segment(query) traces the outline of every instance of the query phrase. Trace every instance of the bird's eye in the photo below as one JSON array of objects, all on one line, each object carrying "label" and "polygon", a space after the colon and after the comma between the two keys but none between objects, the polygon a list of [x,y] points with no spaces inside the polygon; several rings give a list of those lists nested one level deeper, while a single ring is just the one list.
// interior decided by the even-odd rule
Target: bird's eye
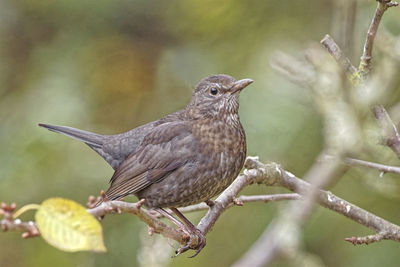
[{"label": "bird's eye", "polygon": [[216,87],[212,87],[210,90],[210,94],[213,95],[217,95],[218,93],[218,89]]}]

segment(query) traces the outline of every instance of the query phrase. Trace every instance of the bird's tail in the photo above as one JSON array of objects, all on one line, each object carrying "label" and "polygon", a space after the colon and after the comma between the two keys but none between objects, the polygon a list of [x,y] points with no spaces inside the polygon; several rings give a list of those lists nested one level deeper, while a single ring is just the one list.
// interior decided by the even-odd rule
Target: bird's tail
[{"label": "bird's tail", "polygon": [[93,148],[101,148],[104,142],[105,138],[105,136],[82,130],[70,127],[65,126],[61,126],[51,125],[39,123],[39,126],[46,128],[51,131],[63,134],[73,138],[81,141]]}]

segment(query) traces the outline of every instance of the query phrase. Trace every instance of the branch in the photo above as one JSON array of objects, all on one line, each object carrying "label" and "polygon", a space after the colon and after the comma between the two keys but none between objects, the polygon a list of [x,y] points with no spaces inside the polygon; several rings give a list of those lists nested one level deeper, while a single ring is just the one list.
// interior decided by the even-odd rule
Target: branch
[{"label": "branch", "polygon": [[378,170],[384,173],[393,173],[400,174],[400,167],[384,165],[382,164],[365,161],[357,159],[350,158],[346,158],[345,160],[344,158],[344,162],[349,165],[364,166],[364,167],[373,168]]},{"label": "branch", "polygon": [[[130,213],[136,215],[141,220],[145,222],[155,233],[159,233],[165,237],[174,239],[181,244],[186,244],[190,237],[184,233],[168,226],[162,222],[148,210],[141,208],[143,202],[142,200],[136,203],[131,203],[120,201],[110,201],[102,202],[102,204],[95,208],[91,209],[87,209],[87,212],[95,217],[100,218],[107,214],[118,213]],[[0,222],[0,226],[3,231],[22,231],[24,238],[36,236],[40,235],[39,229],[35,223],[31,221],[26,223],[21,221],[20,219],[14,219],[12,214],[15,209],[15,204],[14,209],[10,209],[5,203],[0,210],[0,214],[4,214],[4,218]],[[191,245],[195,246],[197,241],[194,239]]]},{"label": "branch", "polygon": [[37,236],[41,235],[35,223],[31,221],[27,222],[23,222],[19,219],[15,219],[13,218],[13,214],[16,208],[17,207],[15,203],[10,204],[12,205],[7,205],[6,203],[2,202],[0,206],[0,216],[2,216],[5,218],[0,221],[0,227],[3,232],[8,231],[21,231],[23,232],[22,236],[23,238],[27,238]]},{"label": "branch", "polygon": [[368,30],[360,63],[359,68],[359,72],[362,79],[365,79],[371,69],[372,51],[374,40],[382,17],[385,11],[390,7],[399,5],[396,1],[384,0],[377,0],[378,4],[374,15],[371,23]]},{"label": "branch", "polygon": [[371,243],[378,242],[384,239],[386,239],[384,235],[382,234],[377,234],[373,235],[369,235],[364,237],[356,237],[346,238],[345,240],[352,243],[354,245],[366,244],[367,245]]},{"label": "branch", "polygon": [[[248,157],[245,164],[246,169],[215,201],[206,214],[198,224],[198,228],[202,233],[207,234],[212,228],[219,217],[226,209],[235,204],[258,201],[268,201],[288,199],[298,199],[302,196],[307,196],[311,191],[316,190],[319,204],[376,231],[376,233],[381,234],[387,239],[400,241],[400,227],[385,220],[342,199],[327,191],[317,189],[309,183],[284,170],[277,163],[264,164],[260,162],[254,157]],[[151,232],[159,233],[166,237],[173,239],[184,245],[191,240],[190,246],[196,247],[197,238],[191,238],[184,233],[168,226],[162,222],[151,212],[141,207],[143,200],[136,203],[131,203],[120,201],[108,201],[93,209],[88,209],[88,213],[96,217],[100,217],[107,214],[122,213],[130,213],[135,215],[141,220],[149,225]],[[298,194],[282,194],[266,196],[243,196],[236,199],[236,195],[246,186],[253,183],[262,184],[269,186],[282,186]],[[6,218],[0,221],[3,230],[8,230],[27,231],[33,228],[37,230],[35,223],[20,223]],[[205,208],[204,206],[196,205],[191,208],[187,206],[186,211],[191,211]]]},{"label": "branch", "polygon": [[394,151],[398,158],[400,158],[400,135],[396,126],[385,109],[382,105],[378,105],[373,108],[373,110],[375,117],[383,130],[384,134],[384,143],[388,146]]},{"label": "branch", "polygon": [[[259,179],[261,175],[260,171],[257,169],[251,169],[249,170],[245,169],[243,174],[239,175],[231,185],[215,200],[214,205],[211,206],[206,215],[202,218],[197,227],[203,234],[207,234],[212,228],[219,217],[222,213],[230,204],[234,202],[236,196],[242,189],[248,185],[255,183],[263,183],[263,181]],[[247,157],[245,164],[245,168],[250,168],[254,165],[249,165],[249,163],[259,163],[256,157]],[[275,174],[279,169],[268,169],[268,177],[273,178]],[[279,165],[274,164],[275,167]],[[262,166],[260,162],[260,166]]]},{"label": "branch", "polygon": [[[300,200],[301,198],[300,194],[294,193],[287,193],[285,194],[260,195],[252,195],[250,196],[242,195],[237,198],[234,198],[232,202],[225,208],[228,208],[234,206],[234,205],[241,206],[246,203],[255,202],[262,202],[267,203],[272,201],[291,200]],[[179,208],[179,212],[186,213],[198,211],[205,210],[210,208],[210,206],[203,202],[201,203],[181,208]],[[215,205],[215,201],[214,200],[213,205]]]},{"label": "branch", "polygon": [[[135,215],[149,226],[149,234],[158,233],[165,237],[175,240],[184,246],[189,242],[190,247],[196,247],[198,241],[196,236],[192,237],[181,231],[168,226],[159,220],[161,215],[153,211],[142,208],[144,201],[142,200],[136,203],[132,203],[121,201],[106,201],[94,208],[87,209],[87,212],[97,218],[103,218],[106,214],[125,213],[129,213]],[[240,175],[233,184],[236,190],[232,191],[227,189],[221,195],[210,209],[214,211],[215,207],[219,207],[223,206],[225,208],[219,209],[219,215],[213,218],[207,223],[214,225],[215,221],[224,210],[235,205],[239,206],[249,202],[265,202],[285,200],[297,200],[302,197],[296,193],[288,194],[260,195],[250,196],[241,196],[237,198],[235,197],[244,186],[239,189],[236,185],[249,182],[254,177],[246,175]],[[16,207],[15,204],[11,207],[4,204],[0,210],[0,215],[4,215],[4,219],[0,220],[0,226],[3,231],[20,231],[24,232],[23,237],[31,237],[40,235],[39,230],[34,222],[22,222],[18,219],[13,219],[12,214]],[[207,209],[209,207],[204,202],[199,204],[181,208],[180,211],[185,212],[189,212]],[[230,199],[226,202],[220,202],[219,199]],[[94,201],[90,197],[89,204]],[[206,234],[211,228],[210,226],[208,230],[203,232]]]},{"label": "branch", "polygon": [[[214,224],[219,215],[226,205],[232,201],[234,194],[242,189],[247,185],[253,183],[263,184],[269,186],[279,186],[284,187],[303,196],[307,196],[311,190],[316,189],[313,185],[295,176],[289,172],[282,169],[277,163],[263,164],[253,157],[248,157],[245,164],[246,169],[243,174],[238,177],[221,195],[215,202],[206,215],[199,223],[198,228],[204,233],[208,232]],[[336,196],[330,192],[317,189],[318,200],[319,204],[327,208],[343,215],[361,224],[374,230],[378,233],[385,233],[386,238],[400,242],[400,227],[373,214]]]},{"label": "branch", "polygon": [[365,80],[367,76],[371,69],[372,51],[374,40],[382,17],[385,11],[390,7],[394,6],[398,6],[398,2],[387,0],[377,0],[378,4],[373,18],[368,30],[364,46],[363,52],[358,69],[353,66],[350,61],[344,54],[340,48],[328,34],[321,40],[321,44],[323,45],[342,68],[351,78],[351,80],[356,77],[358,81]]},{"label": "branch", "polygon": [[4,219],[0,221],[1,229],[3,231],[18,231],[23,232],[22,237],[24,238],[28,238],[38,236],[40,236],[40,233],[36,225],[33,221],[26,222],[22,222],[20,219],[10,220],[8,220]]},{"label": "branch", "polygon": [[[257,166],[257,168],[249,171],[256,173],[260,176],[256,181],[267,185],[282,186],[307,198],[315,191],[317,200],[320,205],[345,216],[356,222],[374,230],[378,234],[384,235],[386,239],[394,240],[400,242],[400,227],[336,196],[330,192],[318,189],[313,185],[305,181],[282,169],[277,164],[263,164],[253,159],[248,159],[246,162],[248,168]],[[253,246],[232,266],[264,266],[277,256],[277,252],[285,252],[290,253],[292,244],[297,242],[295,237],[299,232],[297,219],[304,219],[303,210],[296,213],[294,209],[290,209],[291,213],[286,210],[282,213],[283,219],[274,220]],[[292,219],[296,215],[296,222]],[[292,203],[294,205],[299,203]],[[299,209],[298,205],[295,206]]]},{"label": "branch", "polygon": [[[150,227],[152,232],[160,234],[167,238],[175,240],[181,244],[185,244],[189,241],[190,237],[183,232],[168,226],[162,222],[155,216],[149,211],[141,207],[144,202],[142,200],[136,203],[132,203],[121,201],[107,201],[95,208],[86,210],[91,214],[96,217],[101,217],[107,214],[114,213],[129,213],[134,215],[144,222]],[[193,238],[190,246],[196,247],[197,243],[197,239]]]},{"label": "branch", "polygon": [[321,43],[333,57],[346,73],[350,76],[352,76],[357,70],[352,64],[350,60],[345,55],[338,45],[335,42],[330,35],[327,34],[321,41]]},{"label": "branch", "polygon": [[[341,164],[339,158],[327,157],[326,152],[322,151],[319,155],[303,179],[307,180],[307,184],[312,185],[309,191],[304,194],[304,201],[288,203],[281,211],[278,217],[270,223],[261,236],[243,256],[236,262],[234,266],[263,266],[267,265],[271,262],[278,256],[292,257],[290,256],[298,253],[301,228],[314,209],[316,200],[318,197],[318,188],[323,188],[335,178],[341,176],[342,172],[347,169]],[[293,174],[287,172],[288,176],[295,177]]]}]

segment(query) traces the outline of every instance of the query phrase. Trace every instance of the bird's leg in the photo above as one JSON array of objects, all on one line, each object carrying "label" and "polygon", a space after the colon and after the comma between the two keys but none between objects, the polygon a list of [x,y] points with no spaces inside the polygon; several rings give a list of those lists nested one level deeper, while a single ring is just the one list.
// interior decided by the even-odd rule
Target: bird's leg
[{"label": "bird's leg", "polygon": [[[184,246],[180,248],[176,251],[176,256],[190,249],[195,249],[196,253],[192,256],[190,258],[194,257],[205,247],[206,243],[206,239],[203,233],[192,224],[177,208],[171,208],[171,209],[183,222],[186,226],[187,230],[191,233],[189,242]],[[193,248],[191,247],[190,246],[193,236],[193,235],[197,236],[198,242],[197,241],[197,246]]]},{"label": "bird's leg", "polygon": [[[192,256],[190,257],[194,257],[203,249],[206,244],[206,239],[204,235],[177,209],[175,208],[171,208],[171,209],[183,222],[183,223],[175,218],[174,216],[167,211],[161,208],[156,208],[155,210],[161,214],[161,215],[170,220],[179,228],[184,232],[190,237],[186,245],[178,249],[175,256],[177,256],[182,253],[190,249],[196,249],[196,253]],[[196,236],[198,240],[197,245],[197,246],[193,248],[189,246],[192,242],[193,236]]]},{"label": "bird's leg", "polygon": [[[159,212],[161,215],[168,219],[172,222],[188,236],[188,238],[187,243],[190,244],[193,233],[192,233],[191,229],[188,229],[188,228],[185,224],[178,220],[171,214],[167,211],[161,208],[156,208],[155,211]],[[178,249],[175,256],[177,256],[181,253],[184,251],[178,253],[181,249],[182,248],[178,248]],[[189,249],[189,246],[186,247],[188,247],[185,251]]]},{"label": "bird's leg", "polygon": [[155,210],[161,214],[163,216],[171,221],[178,227],[183,230],[186,230],[187,227],[180,221],[175,218],[175,217],[165,210],[161,208],[156,208]]}]

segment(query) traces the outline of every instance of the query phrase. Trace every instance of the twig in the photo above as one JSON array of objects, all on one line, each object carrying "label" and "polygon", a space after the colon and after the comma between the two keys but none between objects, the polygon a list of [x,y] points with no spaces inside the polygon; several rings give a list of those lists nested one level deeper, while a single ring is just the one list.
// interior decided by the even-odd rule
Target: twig
[{"label": "twig", "polygon": [[[313,190],[314,186],[307,182],[280,168],[280,166],[274,163],[268,164],[264,164],[249,156],[246,162],[246,166],[247,170],[235,180],[235,182],[215,201],[220,203],[216,206],[223,206],[224,202],[222,201],[232,196],[232,192],[239,191],[247,184],[254,183],[264,184],[268,186],[281,186],[286,188],[303,196],[309,195],[310,190]],[[339,213],[357,222],[378,232],[388,232],[387,239],[395,240],[400,242],[400,227],[369,212],[336,196],[328,191],[318,190],[318,201],[320,205]],[[210,224],[215,217],[214,213],[218,212],[219,208],[214,209],[210,207],[210,210],[204,218],[199,222],[199,227],[203,225],[203,230],[205,225]]]},{"label": "twig", "polygon": [[393,173],[400,174],[400,167],[384,165],[382,164],[370,162],[352,158],[348,158],[344,159],[344,162],[349,165],[355,165],[362,166],[379,170],[380,171],[386,173]]},{"label": "twig", "polygon": [[[257,168],[263,166],[261,162],[258,161],[258,157],[249,157],[246,159],[245,166],[247,169],[244,170],[243,174],[239,175],[231,185],[215,200],[215,204],[209,209],[206,215],[202,218],[197,227],[204,234],[208,233],[212,228],[219,217],[226,208],[228,208],[231,203],[234,203],[236,195],[245,187],[250,184],[257,183],[265,183],[269,185],[275,185],[274,182],[275,176],[279,175],[280,170],[278,165],[274,163],[269,165],[271,168],[266,169],[266,168],[261,169]],[[264,174],[268,177],[264,182],[261,178]]]},{"label": "twig", "polygon": [[266,203],[271,201],[292,200],[298,200],[302,199],[302,196],[296,193],[286,193],[288,194],[283,194],[263,195],[251,195],[249,196],[243,195],[239,197],[234,200],[236,206],[237,205],[238,205],[251,202],[264,202]]},{"label": "twig", "polygon": [[[296,193],[285,193],[287,194],[283,194],[261,195],[252,195],[248,196],[246,195],[242,195],[237,198],[234,198],[232,202],[229,204],[227,208],[237,205],[253,202],[265,202],[265,203],[273,201],[290,200],[297,200],[302,199],[300,195]],[[186,213],[204,210],[209,209],[208,205],[204,203],[201,203],[197,204],[185,207],[179,209],[182,213]],[[215,201],[214,204],[215,206]]]},{"label": "twig", "polygon": [[[276,175],[269,178],[262,176],[256,180],[269,185],[282,186],[307,198],[316,191],[317,200],[320,205],[343,215],[361,224],[374,230],[380,234],[385,233],[385,239],[390,239],[400,242],[400,227],[336,196],[328,191],[318,189],[313,185],[280,168],[278,165],[262,164],[257,161],[249,162],[248,159],[247,165],[256,165],[257,169],[251,171],[257,171],[262,175],[266,175],[275,169]],[[233,266],[264,266],[271,261],[283,250],[287,251],[289,246],[298,241],[293,240],[293,235],[297,235],[299,230],[298,228],[302,223],[294,220],[300,219],[304,221],[306,211],[301,210],[296,213],[293,212],[295,208],[299,209],[299,206],[292,205],[290,212],[284,211],[283,219],[274,221],[264,232],[259,239]],[[307,204],[307,201],[301,204]]]},{"label": "twig", "polygon": [[[236,195],[246,186],[253,183],[263,184],[269,186],[279,186],[284,187],[303,196],[307,196],[315,187],[307,182],[282,169],[277,163],[265,164],[259,162],[257,158],[252,157],[248,157],[245,165],[247,169],[216,199],[215,203],[201,220],[197,227],[205,234],[209,232],[219,217],[226,209],[234,204],[236,200]],[[385,233],[385,239],[400,241],[400,227],[387,221],[344,200],[327,191],[321,190],[317,190],[318,203],[323,206],[349,218],[380,233]],[[150,226],[154,232],[159,233],[166,237],[174,239],[182,244],[186,244],[190,238],[186,234],[168,226],[161,221],[149,211],[140,206],[142,203],[131,203],[120,201],[108,201],[93,209],[88,209],[89,213],[96,217],[100,217],[107,214],[120,212],[133,214]],[[238,199],[245,202],[255,201],[255,197],[260,201],[275,199],[298,199],[299,195],[289,194],[285,194],[278,196],[246,196]],[[37,226],[33,223],[19,223],[23,226],[11,226],[4,230],[19,230],[26,231],[29,227]],[[0,224],[9,226],[9,222],[4,218]],[[197,244],[190,244],[194,246]]]},{"label": "twig", "polygon": [[[141,207],[142,203],[140,201],[137,203],[132,203],[120,201],[105,201],[107,202],[102,202],[102,204],[95,208],[86,210],[95,217],[101,217],[107,214],[114,213],[130,213],[137,216],[141,220],[151,227],[155,233],[159,233],[165,237],[173,239],[177,241],[181,244],[186,244],[190,238],[186,234],[173,228],[168,226],[162,222],[155,216],[149,211]],[[198,244],[193,243],[190,245],[194,247]]]},{"label": "twig", "polygon": [[[135,215],[149,226],[153,233],[158,233],[166,237],[177,241],[181,244],[185,244],[190,241],[190,247],[196,247],[197,238],[191,238],[185,233],[168,226],[159,220],[160,216],[158,213],[142,208],[143,202],[142,200],[136,203],[132,203],[120,201],[105,201],[97,207],[87,209],[88,213],[93,215],[94,217],[101,218],[107,214],[124,213],[130,213]],[[302,197],[296,193],[288,194],[260,195],[250,196],[241,196],[237,198],[235,197],[240,190],[233,195],[227,194],[226,191],[221,195],[227,195],[226,199],[230,199],[229,203],[220,210],[221,214],[226,209],[232,206],[249,202],[264,202],[284,200],[296,200]],[[23,223],[19,219],[13,220],[12,217],[12,213],[17,206],[13,205],[13,208],[7,211],[7,218],[0,221],[1,229],[4,231],[21,231],[25,232],[23,237],[31,237],[40,235],[39,230],[34,222]],[[198,204],[179,209],[183,212],[188,212],[202,210],[210,208],[204,203]],[[240,179],[240,175],[235,182],[240,184],[242,180],[248,180],[247,176],[241,176],[244,177]],[[89,203],[95,201],[92,196],[89,199]],[[221,207],[221,203],[216,201],[217,205]],[[215,222],[209,222],[213,225]],[[3,211],[2,215],[6,215]]]},{"label": "twig", "polygon": [[4,219],[0,221],[0,223],[2,231],[16,231],[23,232],[22,237],[25,238],[40,236],[40,233],[36,225],[33,221],[25,222],[21,222],[21,219],[9,220]]},{"label": "twig", "polygon": [[366,244],[367,245],[371,243],[378,242],[384,239],[386,239],[385,236],[385,235],[378,233],[379,234],[364,236],[366,237],[357,237],[345,238],[346,241],[350,242],[354,245]]},{"label": "twig", "polygon": [[[236,262],[234,266],[263,266],[267,265],[280,255],[290,255],[298,252],[298,245],[300,229],[314,209],[315,203],[319,195],[319,188],[323,188],[335,178],[340,176],[346,169],[340,162],[340,157],[334,158],[327,156],[324,150],[317,158],[312,166],[303,179],[307,181],[306,183],[310,186],[308,191],[302,193],[304,201],[295,203],[295,201],[285,206],[281,212],[281,216],[276,219],[267,227],[262,235],[242,257]],[[292,173],[286,172],[291,177],[295,177]],[[292,187],[284,186],[293,191]]]},{"label": "twig", "polygon": [[19,219],[14,219],[13,215],[16,208],[17,207],[15,203],[10,204],[12,205],[7,205],[5,202],[1,203],[0,211],[0,215],[1,215],[5,218],[0,221],[0,227],[2,231],[21,231],[23,232],[22,237],[25,238],[33,237],[41,235],[35,223],[31,221],[27,222],[23,222]]},{"label": "twig", "polygon": [[359,67],[359,72],[361,79],[365,79],[371,69],[372,51],[374,40],[382,17],[385,11],[390,7],[399,5],[396,1],[384,0],[377,0],[378,4],[374,15],[371,23],[367,32],[366,38],[362,55]]},{"label": "twig", "polygon": [[321,41],[321,43],[328,51],[334,58],[347,74],[350,76],[354,75],[357,70],[352,64],[349,59],[345,55],[338,45],[335,42],[330,35],[327,34]]},{"label": "twig", "polygon": [[391,119],[389,115],[385,109],[382,105],[378,105],[373,108],[373,110],[375,117],[383,130],[384,134],[384,140],[385,144],[391,148],[397,156],[399,159],[400,157],[400,135],[396,126]]},{"label": "twig", "polygon": [[351,78],[357,78],[357,80],[365,80],[367,76],[371,69],[372,51],[374,40],[382,17],[385,11],[390,7],[394,6],[398,6],[398,2],[387,0],[377,0],[378,4],[371,23],[368,29],[363,51],[358,69],[353,66],[348,58],[344,54],[340,48],[328,34],[321,41],[321,43],[328,51]]}]

